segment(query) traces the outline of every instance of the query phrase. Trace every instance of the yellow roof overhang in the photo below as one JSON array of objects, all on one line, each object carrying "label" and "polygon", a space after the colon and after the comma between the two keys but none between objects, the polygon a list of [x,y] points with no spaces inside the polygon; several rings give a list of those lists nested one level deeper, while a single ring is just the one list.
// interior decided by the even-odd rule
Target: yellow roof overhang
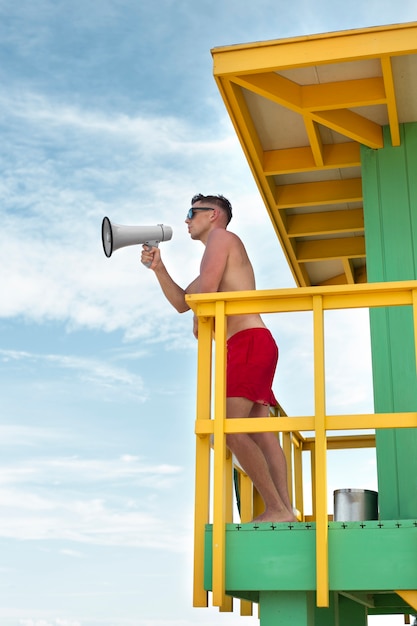
[{"label": "yellow roof overhang", "polygon": [[383,126],[389,126],[392,145],[400,145],[400,123],[417,121],[417,22],[218,48],[212,50],[215,79],[295,279],[299,286],[366,282],[366,265],[360,151],[360,144],[376,149],[383,147]]}]

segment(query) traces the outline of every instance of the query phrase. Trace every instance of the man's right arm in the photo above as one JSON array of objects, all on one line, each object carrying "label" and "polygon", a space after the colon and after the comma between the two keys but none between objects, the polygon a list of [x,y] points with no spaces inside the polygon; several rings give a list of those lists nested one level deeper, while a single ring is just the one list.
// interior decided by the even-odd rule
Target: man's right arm
[{"label": "man's right arm", "polygon": [[186,302],[185,299],[186,290],[182,289],[171,277],[162,261],[159,248],[153,246],[149,251],[145,245],[142,251],[142,263],[146,264],[149,268],[153,270],[161,287],[163,293],[172,306],[180,313],[187,312],[190,308]]}]

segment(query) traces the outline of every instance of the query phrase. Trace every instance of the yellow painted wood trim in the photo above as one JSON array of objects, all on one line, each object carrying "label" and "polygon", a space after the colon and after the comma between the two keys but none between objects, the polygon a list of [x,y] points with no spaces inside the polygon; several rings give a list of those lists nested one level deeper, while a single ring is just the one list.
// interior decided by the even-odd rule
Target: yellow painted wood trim
[{"label": "yellow painted wood trim", "polygon": [[224,424],[226,415],[225,396],[226,398],[225,369],[226,365],[225,356],[226,324],[224,306],[224,302],[218,301],[216,305],[215,328],[216,353],[215,358],[215,384],[214,421],[214,464],[213,481],[214,485],[213,502],[213,605],[220,607],[225,603],[225,527],[226,515],[225,472],[226,444],[224,430]]},{"label": "yellow painted wood trim", "polygon": [[[327,450],[346,449],[373,448],[376,446],[376,439],[375,434],[358,434],[354,435],[333,435],[327,437]],[[305,448],[308,444],[306,440],[304,446]],[[328,423],[327,418],[325,423]]]},{"label": "yellow painted wood trim", "polygon": [[225,424],[225,432],[229,434],[243,432],[247,433],[264,432],[291,432],[295,430],[308,431],[314,426],[314,417],[303,417],[295,418],[291,417],[283,418],[258,418],[254,420],[250,418],[236,418],[228,419]]},{"label": "yellow painted wood trim", "polygon": [[339,259],[344,257],[351,258],[364,258],[366,253],[365,248],[365,240],[364,236],[349,237],[328,239],[322,239],[303,241],[297,242],[297,258],[299,262],[314,262],[331,259]]},{"label": "yellow painted wood trim", "polygon": [[[233,520],[233,460],[232,455],[227,449],[226,458],[224,463],[225,483],[225,523],[231,523]],[[233,597],[228,595],[223,595],[222,603],[219,608],[220,612],[233,612]],[[224,543],[224,549],[226,552],[226,547]]]},{"label": "yellow painted wood trim", "polygon": [[309,111],[314,112],[327,110],[351,108],[379,104],[385,104],[386,100],[386,95],[384,85],[384,80],[380,77],[372,77],[374,78],[357,79],[320,84],[308,85],[302,87],[302,107],[304,111]]},{"label": "yellow painted wood trim", "polygon": [[[196,437],[195,479],[194,553],[193,594],[193,607],[208,607],[208,595],[204,587],[204,553],[205,527],[209,520],[210,480],[210,443],[208,435],[204,437]],[[212,340],[213,318],[199,318],[199,336],[197,360],[197,401],[196,410],[199,420],[208,423],[212,423],[211,416],[211,382]]]},{"label": "yellow painted wood trim", "polygon": [[291,439],[291,432],[282,432],[282,448],[285,458],[286,462],[287,474],[287,487],[290,498],[291,504],[293,504],[293,490],[292,486],[293,466],[292,450]]},{"label": "yellow painted wood trim", "polygon": [[[394,421],[396,428],[412,428],[417,427],[417,412],[404,412],[402,413],[390,413],[335,415],[326,415],[326,430],[373,429],[380,429],[391,428]],[[255,421],[248,418],[235,418],[227,420],[224,425],[224,432],[228,434],[243,432],[247,433],[266,432],[282,432],[309,431],[314,430],[314,416],[295,416],[286,418],[259,418]],[[195,420],[195,432],[199,436],[214,434],[214,420]],[[364,435],[363,445],[355,445],[347,447],[367,447],[367,439]],[[310,438],[303,438],[303,447],[308,447]],[[369,435],[369,443],[374,435]]]},{"label": "yellow painted wood trim", "polygon": [[272,215],[270,207],[275,206],[275,198],[276,192],[274,179],[263,177],[263,149],[261,145],[244,97],[240,88],[226,80],[218,79],[218,87],[222,96],[254,178],[260,182],[260,192],[270,217],[272,225],[281,244],[289,266],[294,268],[296,281],[304,285],[308,279],[304,269],[297,266],[296,259],[291,246],[288,242],[285,226],[280,215]]},{"label": "yellow painted wood trim", "polygon": [[415,52],[417,39],[417,22],[328,33],[231,46],[219,47],[212,49],[214,75],[228,76],[242,73],[275,71],[279,68],[286,69],[338,62],[346,62],[362,59],[377,58],[381,56],[392,55],[398,56]]},{"label": "yellow painted wood trim", "polygon": [[323,166],[319,167],[314,160],[312,151],[310,146],[292,148],[276,150],[265,151],[263,159],[263,171],[266,176],[271,176],[292,173],[300,173],[315,170],[337,169],[348,167],[358,167],[361,165],[360,152],[360,144],[356,142],[351,141],[338,144],[327,144],[323,146]]},{"label": "yellow painted wood trim", "polygon": [[380,125],[354,112],[347,109],[341,110],[323,111],[319,113],[312,113],[313,118],[319,123],[353,140],[363,144],[373,149],[383,148],[383,138],[382,129]]},{"label": "yellow painted wood trim", "polygon": [[323,148],[324,148],[320,132],[319,126],[314,120],[309,118],[305,116],[304,119],[305,128],[307,132],[308,139],[310,144],[316,168],[321,168],[324,164],[324,153]]},{"label": "yellow painted wood trim", "polygon": [[408,281],[393,281],[377,283],[366,283],[358,285],[338,285],[322,287],[313,287],[276,289],[251,291],[251,290],[186,295],[186,300],[189,306],[200,316],[214,316],[216,312],[216,302],[220,299],[226,304],[226,315],[233,314],[233,309],[229,310],[229,306],[238,304],[241,308],[237,314],[241,314],[253,311],[253,304],[258,308],[258,312],[262,313],[265,309],[267,303],[273,302],[276,312],[293,312],[303,310],[312,310],[312,298],[319,293],[323,296],[323,310],[358,308],[378,306],[401,306],[413,304],[413,291],[417,291],[417,279]]},{"label": "yellow painted wood trim", "polygon": [[300,512],[301,520],[303,520],[304,514],[304,507],[303,484],[302,461],[302,447],[293,447],[294,461],[294,504],[296,509]]},{"label": "yellow painted wood trim", "polygon": [[351,258],[343,258],[341,259],[346,279],[348,284],[354,284],[355,282],[355,273],[353,264]]},{"label": "yellow painted wood trim", "polygon": [[324,315],[321,295],[319,295],[313,297],[313,323],[314,345],[314,387],[315,409],[315,431],[316,435],[315,456],[316,512],[317,517],[316,528],[316,567],[317,607],[329,607],[328,540],[327,511],[327,458],[325,407],[325,377],[324,354]]},{"label": "yellow painted wood trim", "polygon": [[413,428],[417,427],[417,412],[410,412],[406,413],[388,413],[366,414],[356,414],[348,416],[346,415],[327,416],[326,421],[328,431],[329,430],[372,429],[379,429],[392,428],[395,422],[395,428]]},{"label": "yellow painted wood trim", "polygon": [[319,204],[335,204],[343,202],[361,202],[363,198],[362,191],[362,182],[360,178],[351,178],[353,179],[322,181],[282,185],[278,186],[276,192],[276,205],[277,209],[288,208],[297,208],[303,206],[315,206]]},{"label": "yellow painted wood trim", "polygon": [[253,603],[249,601],[243,600],[241,600],[240,605],[240,615],[243,617],[249,617],[253,616]]},{"label": "yellow painted wood trim", "polygon": [[349,108],[364,106],[385,104],[386,100],[383,82],[379,77],[318,85],[302,86],[274,72],[233,77],[233,83],[304,116],[308,135],[313,141],[313,154],[317,151],[319,134],[312,131],[311,122],[314,120],[372,148],[383,147],[381,126],[353,112]]},{"label": "yellow painted wood trim", "polygon": [[356,209],[346,209],[331,211],[300,214],[296,214],[287,216],[287,230],[289,237],[303,237],[322,234],[333,234],[364,231],[364,217],[362,208]]},{"label": "yellow painted wood trim", "polygon": [[396,590],[395,593],[396,593],[408,604],[414,609],[417,611],[417,590]]},{"label": "yellow painted wood trim", "polygon": [[209,520],[209,499],[210,477],[210,446],[208,437],[202,438],[196,437],[195,496],[194,531],[194,561],[193,584],[193,607],[208,607],[208,594],[204,587],[204,569],[205,547],[205,527]]},{"label": "yellow painted wood trim", "polygon": [[239,86],[292,110],[298,113],[302,113],[303,109],[302,102],[302,86],[275,72],[260,73],[244,75],[240,75],[233,77],[232,81]]},{"label": "yellow painted wood trim", "polygon": [[240,515],[242,523],[246,523],[250,522],[253,518],[253,484],[250,478],[244,473],[240,471],[239,475],[240,497]]},{"label": "yellow painted wood trim", "polygon": [[391,142],[394,147],[400,146],[401,142],[400,137],[399,120],[398,116],[397,103],[393,76],[391,59],[388,55],[381,58],[381,62],[383,77],[386,93],[388,114],[391,137]]}]

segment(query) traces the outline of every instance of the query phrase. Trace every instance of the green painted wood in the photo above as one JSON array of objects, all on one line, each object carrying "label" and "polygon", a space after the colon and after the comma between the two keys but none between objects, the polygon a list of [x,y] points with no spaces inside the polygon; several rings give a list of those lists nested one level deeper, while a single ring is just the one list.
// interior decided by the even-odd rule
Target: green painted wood
[{"label": "green painted wood", "polygon": [[329,592],[329,607],[326,608],[322,607],[315,607],[315,624],[318,626],[339,626],[338,616],[339,616],[338,610],[339,604],[339,594],[335,592]]},{"label": "green painted wood", "polygon": [[[365,592],[415,588],[417,577],[417,520],[411,520],[376,522],[329,522],[329,586],[332,591],[348,591]],[[270,524],[259,524],[256,530],[252,524],[238,525],[228,524],[226,530],[226,590],[231,596],[254,591],[312,591],[316,590],[315,524],[297,523],[290,529],[285,524],[277,524],[273,531]],[[206,529],[205,560],[205,589],[212,590],[212,528],[210,524]]]},{"label": "green painted wood", "polygon": [[399,596],[396,593],[388,594],[376,594],[373,598],[373,605],[368,609],[368,613],[373,615],[404,614],[414,614],[416,610],[411,607]]},{"label": "green painted wood", "polygon": [[339,596],[338,611],[338,626],[367,626],[367,607],[351,599],[341,595]]},{"label": "green painted wood", "polygon": [[404,589],[409,589],[416,585],[417,577],[417,528],[412,526],[404,527],[373,525],[363,529],[359,528],[339,529],[329,532],[329,583],[331,589],[343,591],[358,591]]},{"label": "green painted wood", "polygon": [[[362,173],[368,282],[380,282],[417,279],[417,123],[401,125],[401,147],[392,147],[388,128],[384,128],[384,149],[371,150],[362,146]],[[389,309],[371,309],[370,314],[375,412],[417,411],[417,382],[411,307],[398,307]],[[377,458],[380,517],[384,519],[410,519],[417,515],[417,429],[395,429],[377,431]]]},{"label": "green painted wood", "polygon": [[262,591],[260,595],[260,626],[293,626],[297,624],[304,626],[314,626],[314,596],[312,592],[296,591],[289,592],[275,591]]}]

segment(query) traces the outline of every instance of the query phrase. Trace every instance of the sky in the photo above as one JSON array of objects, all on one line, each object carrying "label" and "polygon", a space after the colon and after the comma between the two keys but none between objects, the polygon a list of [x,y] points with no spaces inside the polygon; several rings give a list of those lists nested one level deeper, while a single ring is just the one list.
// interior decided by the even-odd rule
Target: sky
[{"label": "sky", "polygon": [[[152,273],[140,264],[138,245],[119,250],[108,260],[101,247],[101,222],[105,215],[118,224],[171,225],[173,240],[161,244],[163,258],[175,280],[185,287],[198,273],[202,246],[188,239],[184,219],[194,193],[222,193],[230,199],[235,210],[231,229],[243,239],[254,265],[258,290],[295,286],[214,81],[210,49],[221,46],[417,20],[415,0],[396,3],[383,0],[307,1],[169,0],[0,0],[0,213],[1,219],[0,372],[0,626],[127,626],[256,625],[257,618],[240,618],[238,612],[220,614],[217,608],[193,609],[192,600],[196,349],[190,312],[179,316],[166,302]],[[328,314],[326,332],[333,347],[326,352],[328,412],[373,411],[367,311]],[[266,318],[281,350],[274,391],[288,415],[312,414],[311,324],[307,314]],[[329,459],[329,507],[332,489],[347,487],[377,488],[374,452],[362,451]],[[371,626],[402,624],[402,617],[369,619]]]}]

